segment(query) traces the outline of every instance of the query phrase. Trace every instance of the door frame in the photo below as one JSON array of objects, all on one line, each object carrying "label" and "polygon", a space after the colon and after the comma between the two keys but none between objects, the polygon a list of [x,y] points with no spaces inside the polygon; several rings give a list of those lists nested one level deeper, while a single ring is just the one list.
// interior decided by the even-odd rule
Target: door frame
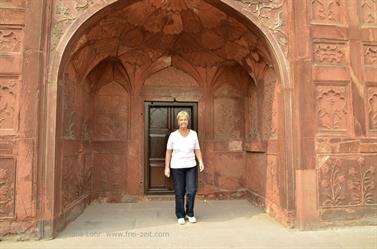
[{"label": "door frame", "polygon": [[149,111],[151,107],[161,106],[164,107],[192,107],[192,114],[191,116],[193,127],[190,128],[194,129],[199,135],[198,126],[198,102],[194,101],[193,102],[163,101],[144,101],[144,195],[161,194],[172,194],[175,192],[169,191],[149,191],[149,176],[150,178],[149,169],[149,149],[150,151],[149,144]]}]

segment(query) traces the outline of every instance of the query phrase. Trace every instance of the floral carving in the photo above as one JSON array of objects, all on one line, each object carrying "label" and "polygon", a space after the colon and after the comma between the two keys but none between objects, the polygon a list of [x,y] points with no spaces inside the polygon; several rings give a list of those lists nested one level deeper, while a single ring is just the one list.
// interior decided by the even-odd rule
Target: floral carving
[{"label": "floral carving", "polygon": [[14,216],[14,206],[15,176],[15,163],[13,158],[0,158],[0,218],[9,218]]},{"label": "floral carving", "polygon": [[[184,22],[181,15],[182,13],[187,17],[189,9],[196,11],[200,8],[200,1],[191,1],[181,0],[165,1],[144,1],[148,6],[147,10],[138,9],[136,5],[141,5],[135,2],[134,6],[129,7],[133,9],[127,19],[131,24],[136,25],[141,24],[145,17],[151,18],[144,23],[146,29],[154,32],[158,32],[162,31],[167,34],[177,34],[181,32],[184,26],[192,31],[193,23],[197,22],[198,18],[192,17],[190,22]],[[243,10],[250,12],[258,18],[259,18],[262,24],[267,27],[276,38],[285,53],[288,54],[288,42],[287,27],[285,18],[286,0],[235,0],[243,3]],[[55,49],[61,38],[68,28],[79,15],[83,12],[94,8],[99,9],[105,7],[109,1],[101,0],[78,0],[69,2],[61,0],[56,1],[54,15],[54,22],[52,30],[51,47]],[[210,20],[211,23],[217,25],[221,20],[220,15],[216,15],[218,20]],[[156,12],[151,14],[151,10],[161,9],[164,15],[160,15]],[[145,12],[140,16],[141,12]]]},{"label": "floral carving", "polygon": [[90,6],[95,4],[96,0],[80,0],[70,1],[58,0],[55,4],[54,20],[54,24],[52,28],[52,34],[51,41],[52,49],[55,49],[61,38],[68,27],[83,11],[87,10]]},{"label": "floral carving", "polygon": [[262,23],[264,25],[274,34],[282,49],[286,55],[288,52],[288,37],[286,29],[286,21],[284,15],[284,11],[286,3],[286,0],[238,0],[245,4],[244,9],[254,14]]},{"label": "floral carving", "polygon": [[377,66],[377,45],[366,45],[364,48],[364,61],[366,65],[370,65]]},{"label": "floral carving", "polygon": [[323,64],[344,64],[345,62],[345,50],[344,45],[340,44],[333,44],[329,43],[325,44],[320,43],[322,44],[314,44],[314,58],[315,62]]},{"label": "floral carving", "polygon": [[84,10],[89,8],[90,5],[94,3],[94,0],[77,0],[77,2],[75,8],[78,11]]},{"label": "floral carving", "polygon": [[342,0],[312,0],[312,6],[313,20],[324,22],[340,22],[340,15],[343,2]]},{"label": "floral carving", "polygon": [[369,115],[369,128],[373,130],[377,130],[377,88],[369,88],[368,91],[368,105],[369,111],[368,109]]},{"label": "floral carving", "polygon": [[361,6],[362,22],[365,24],[375,24],[377,20],[376,18],[377,14],[377,4],[376,0],[362,0],[361,2],[360,0]]},{"label": "floral carving", "polygon": [[319,175],[320,173],[320,182],[319,186],[320,194],[320,205],[327,207],[335,207],[344,204],[345,196],[346,177],[341,168],[341,161],[342,160],[338,159],[331,158],[326,160],[320,168]]},{"label": "floral carving", "polygon": [[347,116],[348,112],[347,107],[347,99],[346,88],[343,86],[332,87],[324,86],[320,86],[317,88],[317,92],[318,126],[323,129],[347,129]]},{"label": "floral carving", "polygon": [[0,51],[12,52],[16,52],[20,51],[21,47],[21,42],[20,31],[16,30],[0,30]]},{"label": "floral carving", "polygon": [[372,204],[377,200],[374,200],[374,193],[376,185],[375,173],[375,169],[370,165],[366,167],[365,161],[362,157],[357,161],[357,165],[350,168],[349,173],[348,188],[352,191],[350,204],[355,205],[361,205],[363,206],[367,204]]},{"label": "floral carving", "polygon": [[15,79],[4,78],[0,78],[0,129],[10,129],[15,128],[16,123],[15,125],[16,119],[15,121],[16,103],[16,90],[17,80]]},{"label": "floral carving", "polygon": [[319,162],[320,166],[318,171],[319,187],[319,195],[320,205],[327,208],[332,207],[348,207],[372,205],[376,204],[377,199],[376,186],[376,160],[375,156],[357,157],[346,157],[344,158],[328,156],[323,156]]}]

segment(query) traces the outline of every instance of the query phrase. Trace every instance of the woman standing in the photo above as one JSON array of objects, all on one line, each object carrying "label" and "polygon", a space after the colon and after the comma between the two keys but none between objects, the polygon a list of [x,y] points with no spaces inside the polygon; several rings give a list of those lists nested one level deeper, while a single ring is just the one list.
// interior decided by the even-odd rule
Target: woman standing
[{"label": "woman standing", "polygon": [[[188,128],[189,114],[185,111],[178,112],[177,119],[179,129],[171,133],[168,139],[165,162],[165,171],[164,173],[166,177],[170,177],[170,171],[171,171],[174,183],[175,199],[175,212],[179,224],[185,224],[185,215],[191,223],[195,223],[196,219],[194,215],[194,203],[197,190],[197,173],[198,167],[195,158],[195,154],[198,160],[200,172],[204,171],[204,167],[197,134],[195,131]],[[187,193],[186,206],[186,210],[184,207],[184,201],[185,193]]]}]

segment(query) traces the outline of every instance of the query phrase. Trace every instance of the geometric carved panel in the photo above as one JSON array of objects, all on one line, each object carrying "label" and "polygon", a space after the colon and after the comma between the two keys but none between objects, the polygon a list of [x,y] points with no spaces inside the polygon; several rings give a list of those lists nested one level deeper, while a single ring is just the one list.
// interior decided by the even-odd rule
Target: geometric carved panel
[{"label": "geometric carved panel", "polygon": [[345,132],[348,127],[349,106],[348,99],[348,92],[346,86],[317,86],[316,94],[317,118],[317,124],[320,130],[325,131],[341,131]]},{"label": "geometric carved panel", "polygon": [[15,214],[15,191],[16,159],[14,158],[10,158],[0,157],[0,219],[9,218],[13,218]]},{"label": "geometric carved panel", "polygon": [[17,77],[8,77],[2,76],[4,77],[0,77],[0,133],[4,133],[9,130],[14,131],[17,127],[17,92],[18,82],[19,82]]}]

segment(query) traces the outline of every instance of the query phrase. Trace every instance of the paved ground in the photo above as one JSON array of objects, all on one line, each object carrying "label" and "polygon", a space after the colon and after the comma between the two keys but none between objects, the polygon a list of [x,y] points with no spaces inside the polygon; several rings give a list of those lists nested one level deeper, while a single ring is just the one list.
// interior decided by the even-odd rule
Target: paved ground
[{"label": "paved ground", "polygon": [[214,248],[218,249],[227,248],[258,248],[265,249],[269,248],[290,249],[323,248],[330,249],[340,248],[371,249],[377,249],[377,227],[353,227],[341,228],[319,231],[298,231],[285,228],[260,210],[254,207],[246,200],[218,200],[208,201],[196,200],[195,210],[198,223],[181,225],[177,224],[174,213],[174,201],[147,201],[136,203],[127,203],[113,204],[93,203],[54,240],[19,242],[5,241],[0,243],[0,249],[15,248],[40,249],[54,248],[58,249],[73,248],[77,249],[84,248],[167,248],[203,248],[207,249]]}]

